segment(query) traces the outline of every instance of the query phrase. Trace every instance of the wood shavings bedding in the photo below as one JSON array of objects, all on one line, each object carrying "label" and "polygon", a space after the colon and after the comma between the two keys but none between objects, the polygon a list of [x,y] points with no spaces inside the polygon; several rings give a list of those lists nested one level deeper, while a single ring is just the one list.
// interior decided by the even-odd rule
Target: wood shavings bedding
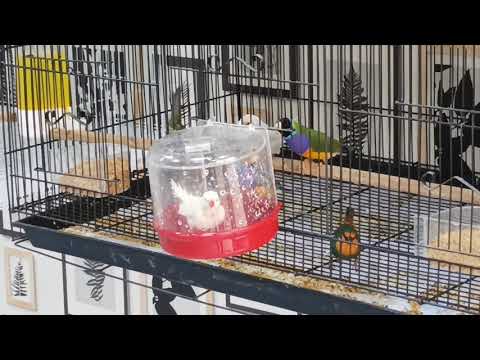
[{"label": "wood shavings bedding", "polygon": [[90,160],[82,162],[71,169],[66,174],[59,177],[58,183],[61,184],[60,191],[70,193],[81,196],[103,197],[111,195],[116,195],[126,191],[130,186],[130,169],[128,159],[115,158],[107,160]]},{"label": "wood shavings bedding", "polygon": [[94,231],[91,229],[81,226],[74,226],[63,229],[62,232],[84,236],[88,237],[92,237],[99,238],[105,240],[119,240],[123,242],[127,242],[131,244],[141,244],[149,247],[158,248],[162,249],[158,242],[144,240],[127,235],[121,234],[117,234],[104,231]]},{"label": "wood shavings bedding", "polygon": [[[384,294],[346,285],[339,283],[313,278],[306,276],[295,276],[294,274],[268,268],[259,267],[254,265],[238,263],[233,261],[224,259],[216,261],[222,268],[239,271],[250,275],[290,284],[299,287],[313,290],[354,300],[366,302],[384,308],[390,308],[391,304],[399,299]],[[409,314],[418,314],[422,312],[417,309],[421,306],[414,301],[409,301],[410,308],[403,306],[401,310]]]},{"label": "wood shavings bedding", "polygon": [[[445,232],[441,234],[437,241],[430,241],[430,247],[426,249],[426,256],[433,260],[429,263],[432,267],[454,272],[459,272],[470,275],[470,267],[476,267],[480,268],[480,230],[472,229],[468,227],[459,231]],[[480,276],[480,269],[472,269],[472,275],[476,276]],[[450,262],[466,266],[466,267],[446,264],[445,262]],[[445,251],[450,250],[455,252]]]}]

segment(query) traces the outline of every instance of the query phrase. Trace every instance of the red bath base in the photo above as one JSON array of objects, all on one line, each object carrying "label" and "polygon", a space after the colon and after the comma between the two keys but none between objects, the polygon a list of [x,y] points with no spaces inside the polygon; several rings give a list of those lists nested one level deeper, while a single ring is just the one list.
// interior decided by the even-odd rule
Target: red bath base
[{"label": "red bath base", "polygon": [[190,259],[215,259],[241,255],[241,254],[255,250],[273,240],[278,230],[278,214],[282,207],[279,202],[275,209],[266,217],[244,228],[228,232],[208,233],[190,233],[188,234],[165,230],[160,229],[154,224],[155,229],[159,237],[162,248],[169,253],[175,256]]}]

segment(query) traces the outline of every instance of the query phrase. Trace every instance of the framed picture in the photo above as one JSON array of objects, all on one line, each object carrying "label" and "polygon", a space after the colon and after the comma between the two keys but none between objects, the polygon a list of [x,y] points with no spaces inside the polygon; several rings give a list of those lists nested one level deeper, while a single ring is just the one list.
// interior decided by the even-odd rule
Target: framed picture
[{"label": "framed picture", "polygon": [[[211,294],[208,290],[196,287],[170,281],[166,279],[131,271],[129,271],[129,277],[138,284],[130,284],[129,285],[130,309],[130,314],[139,315],[204,315],[212,313],[212,307],[203,303],[210,303],[211,299]],[[168,293],[151,288],[153,287],[171,291],[172,293]],[[180,294],[186,297],[178,296],[175,294]],[[195,300],[199,299],[202,303]],[[185,297],[193,298],[191,300]],[[142,284],[146,286],[137,285]]]},{"label": "framed picture", "polygon": [[13,64],[13,57],[12,50],[5,45],[1,45],[0,48],[0,103],[4,105],[10,104],[10,106],[16,106],[16,94],[15,92],[16,88],[14,70],[12,66],[8,67],[3,64]]},{"label": "framed picture", "polygon": [[132,270],[128,270],[128,279],[133,282],[128,284],[129,302],[129,315],[149,315],[149,303],[148,292],[150,289],[147,288],[147,279],[149,275],[138,272]]},{"label": "framed picture", "polygon": [[[83,266],[83,268],[67,264],[67,286],[68,308],[69,314],[117,315],[123,315],[125,311],[124,307],[126,294],[124,289],[123,272],[121,268],[111,266],[92,260],[68,256],[67,261]],[[104,275],[109,274],[118,277],[119,279]]]},{"label": "framed picture", "polygon": [[34,264],[34,258],[32,253],[12,248],[5,248],[4,258],[6,282],[5,280],[7,303],[24,309],[35,311],[37,310],[36,295],[35,273]]},{"label": "framed picture", "polygon": [[[192,87],[192,91],[190,93],[190,103],[195,103],[196,105],[194,109],[195,113],[190,115],[205,119],[208,113],[208,78],[204,73],[206,69],[205,63],[203,60],[189,57],[179,56],[167,55],[166,61],[169,72],[171,72],[169,75],[171,80],[176,80],[178,86],[183,81],[188,83]],[[176,89],[170,89],[171,93]]]},{"label": "framed picture", "polygon": [[[70,80],[73,97],[73,112],[80,117],[84,116],[88,119],[95,119],[94,127],[98,127],[116,123],[127,120],[133,106],[127,94],[127,83],[125,82],[128,65],[123,47],[109,46],[88,47],[84,46],[72,46]],[[103,80],[99,81],[94,79],[95,76],[101,76]]]},{"label": "framed picture", "polygon": [[[297,96],[297,86],[288,81],[298,81],[299,50],[297,45],[223,45],[221,51],[223,91],[227,91],[236,92],[277,97],[293,98]],[[257,70],[255,74],[244,63]],[[240,59],[243,61],[230,60],[234,58]]]}]

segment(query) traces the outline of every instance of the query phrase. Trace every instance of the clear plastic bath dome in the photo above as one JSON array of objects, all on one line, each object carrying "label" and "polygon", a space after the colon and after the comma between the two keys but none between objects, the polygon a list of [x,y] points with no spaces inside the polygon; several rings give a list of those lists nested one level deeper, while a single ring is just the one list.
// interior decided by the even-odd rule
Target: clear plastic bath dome
[{"label": "clear plastic bath dome", "polygon": [[231,125],[207,121],[203,126],[192,127],[172,134],[156,142],[151,150],[148,161],[148,165],[154,212],[154,226],[162,246],[168,253],[187,258],[219,258],[236,255],[256,249],[274,238],[278,228],[278,212],[280,207],[277,201],[273,168],[267,130],[248,126]]}]

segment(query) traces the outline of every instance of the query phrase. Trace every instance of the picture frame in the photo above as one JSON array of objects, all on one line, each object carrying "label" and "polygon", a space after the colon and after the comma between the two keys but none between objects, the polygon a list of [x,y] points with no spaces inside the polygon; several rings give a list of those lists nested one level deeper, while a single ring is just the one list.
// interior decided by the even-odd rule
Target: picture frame
[{"label": "picture frame", "polygon": [[16,86],[14,68],[4,64],[13,64],[13,58],[12,49],[5,45],[1,45],[0,48],[0,104],[4,106],[11,105],[9,106],[16,107]]},{"label": "picture frame", "polygon": [[[148,313],[152,315],[199,315],[204,314],[204,309],[202,304],[197,301],[167,293],[157,292],[150,288],[147,290],[148,301]],[[161,281],[161,289],[169,290],[173,293],[181,293],[187,296],[191,295],[198,297],[205,292],[205,289],[178,283],[174,283],[167,279],[158,277],[156,282],[153,282],[153,277],[148,275],[149,285],[152,285]],[[158,305],[156,300],[158,300]]]},{"label": "picture frame", "polygon": [[149,315],[149,300],[151,303],[151,298],[148,297],[148,291],[149,291],[147,282],[148,280],[148,275],[146,274],[131,270],[128,270],[128,278],[131,282],[128,284],[129,302],[129,315]]},{"label": "picture frame", "polygon": [[[94,273],[78,266],[67,264],[67,287],[68,313],[75,315],[89,314],[94,315],[125,315],[125,301],[129,301],[125,291],[123,277],[123,269],[94,261],[71,256],[67,256],[67,261],[90,269],[94,269],[119,278],[119,279],[101,274],[95,276]],[[91,265],[86,265],[87,261]]]},{"label": "picture frame", "polygon": [[[133,111],[138,111],[139,94],[134,91],[135,97],[130,95],[131,90],[125,81],[132,66],[128,61],[128,55],[122,47],[114,47],[104,45],[96,47],[74,46],[68,60],[72,63],[69,69],[69,77],[71,88],[73,112],[79,116],[93,116],[95,120],[94,128],[117,123],[124,121],[132,116]],[[93,81],[93,74],[104,76],[104,82]],[[134,76],[140,76],[136,71]]]},{"label": "picture frame", "polygon": [[[222,72],[222,82],[223,90],[232,92],[247,93],[262,96],[268,96],[290,98],[296,98],[298,91],[298,86],[288,81],[295,81],[299,79],[298,71],[299,57],[299,49],[298,45],[223,45],[221,48]],[[260,71],[256,74],[250,73],[247,68],[230,61],[234,56],[243,59],[247,64]],[[258,63],[256,56],[259,52],[263,59],[263,65]],[[275,61],[275,58],[279,58],[288,59],[284,63]],[[276,56],[280,53],[287,54],[286,56]],[[274,79],[272,81],[264,80],[260,78]]]},{"label": "picture frame", "polygon": [[[206,65],[203,60],[186,57],[167,55],[167,65],[169,70],[186,71],[184,78],[193,84],[195,84],[195,89],[194,94],[196,94],[196,99],[192,99],[196,104],[196,116],[203,118],[207,117],[208,109],[207,101],[208,97],[208,79],[205,73],[206,69]],[[189,72],[192,76],[187,76]],[[192,77],[192,79],[188,78]]]},{"label": "picture frame", "polygon": [[4,254],[5,276],[5,287],[7,304],[13,305],[20,308],[32,311],[37,311],[37,296],[36,291],[35,268],[34,257],[32,253],[12,248],[6,247]]},{"label": "picture frame", "polygon": [[[175,283],[163,278],[158,277],[154,280],[153,275],[139,273],[134,271],[129,271],[130,277],[135,283],[129,283],[130,310],[130,314],[135,315],[208,315],[213,314],[212,307],[204,303],[213,301],[212,296],[212,292],[198,287]],[[186,296],[195,296],[200,302],[196,300],[174,295],[180,293]],[[152,289],[152,286],[171,291],[172,293],[163,292]]]}]

